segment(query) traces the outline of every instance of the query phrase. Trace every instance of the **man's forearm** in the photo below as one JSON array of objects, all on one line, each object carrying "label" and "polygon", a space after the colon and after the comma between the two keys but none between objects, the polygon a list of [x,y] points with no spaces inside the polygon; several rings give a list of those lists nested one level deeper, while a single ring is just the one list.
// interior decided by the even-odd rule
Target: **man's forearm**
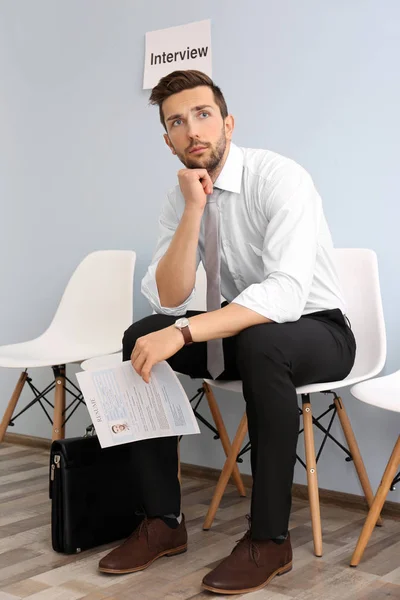
[{"label": "man's forearm", "polygon": [[254,325],[273,322],[271,320],[250,309],[244,307],[238,304],[232,303],[227,306],[218,310],[191,317],[189,320],[191,334],[194,342],[200,342],[214,339],[230,337],[236,335],[245,329]]},{"label": "man's forearm", "polygon": [[156,281],[161,305],[167,307],[176,307],[183,303],[192,291],[195,284],[196,272],[196,257],[200,227],[202,215],[202,211],[195,209],[185,209],[183,215],[166,253],[159,262],[156,272]]}]

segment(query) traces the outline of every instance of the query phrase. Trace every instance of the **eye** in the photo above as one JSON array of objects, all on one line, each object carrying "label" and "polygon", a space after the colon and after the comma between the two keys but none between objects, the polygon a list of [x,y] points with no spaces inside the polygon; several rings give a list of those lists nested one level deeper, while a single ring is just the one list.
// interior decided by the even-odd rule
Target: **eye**
[{"label": "eye", "polygon": [[205,111],[203,111],[200,113],[200,117],[203,118],[207,118],[209,115],[209,113]]},{"label": "eye", "polygon": [[178,119],[174,121],[172,125],[174,127],[178,126],[178,125],[182,124],[182,120],[180,119]]}]

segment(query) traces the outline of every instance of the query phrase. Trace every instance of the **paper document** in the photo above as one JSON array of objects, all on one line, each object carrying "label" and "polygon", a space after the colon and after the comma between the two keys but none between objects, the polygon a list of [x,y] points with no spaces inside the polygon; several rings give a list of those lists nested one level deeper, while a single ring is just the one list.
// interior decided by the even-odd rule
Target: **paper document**
[{"label": "paper document", "polygon": [[152,438],[200,433],[196,419],[187,396],[177,376],[166,361],[157,364],[152,368],[150,382],[146,384],[133,368],[129,360],[117,366],[95,370],[89,370],[77,373],[77,378],[101,446],[106,447]]}]

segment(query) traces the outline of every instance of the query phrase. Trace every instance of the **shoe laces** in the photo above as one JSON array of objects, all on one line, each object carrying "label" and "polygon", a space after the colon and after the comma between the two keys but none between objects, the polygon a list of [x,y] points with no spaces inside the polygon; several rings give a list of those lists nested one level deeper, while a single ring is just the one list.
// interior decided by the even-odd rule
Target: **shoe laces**
[{"label": "shoe laces", "polygon": [[144,518],[136,529],[134,533],[138,539],[141,535],[143,531],[148,541],[149,535],[149,521],[148,519],[145,515]]},{"label": "shoe laces", "polygon": [[249,554],[250,559],[259,567],[260,552],[257,543],[252,540],[251,535],[251,516],[247,513],[246,518],[248,522],[248,529],[244,535],[238,540],[236,540],[236,545],[232,552],[239,550],[239,548],[243,548],[247,547]]}]

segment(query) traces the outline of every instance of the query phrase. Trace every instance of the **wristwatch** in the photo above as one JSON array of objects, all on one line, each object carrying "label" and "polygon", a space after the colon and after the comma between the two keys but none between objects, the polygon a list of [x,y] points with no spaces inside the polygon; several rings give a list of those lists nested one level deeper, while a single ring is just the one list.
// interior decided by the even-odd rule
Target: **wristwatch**
[{"label": "wristwatch", "polygon": [[175,327],[180,330],[183,336],[185,343],[185,345],[189,345],[193,343],[193,341],[189,326],[189,321],[187,318],[183,317],[176,320],[174,324]]}]

